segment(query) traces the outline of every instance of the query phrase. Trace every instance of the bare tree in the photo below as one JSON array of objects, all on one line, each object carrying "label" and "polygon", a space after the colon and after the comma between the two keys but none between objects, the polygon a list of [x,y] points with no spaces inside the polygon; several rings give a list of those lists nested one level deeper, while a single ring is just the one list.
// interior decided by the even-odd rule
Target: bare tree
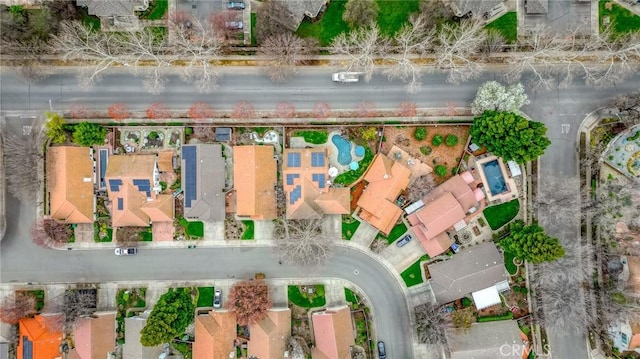
[{"label": "bare tree", "polygon": [[284,261],[303,266],[315,266],[322,265],[331,256],[333,247],[331,238],[323,231],[323,221],[319,219],[305,219],[301,220],[277,220],[274,232],[276,240],[276,246],[275,250],[279,257]]},{"label": "bare tree", "polygon": [[251,279],[235,283],[229,292],[227,300],[225,305],[227,309],[235,311],[238,323],[241,325],[247,325],[253,322],[258,322],[266,317],[266,312],[272,307],[272,302],[269,296],[269,286],[262,280]]},{"label": "bare tree", "polygon": [[32,293],[28,292],[17,291],[11,293],[5,297],[0,305],[0,321],[10,324],[17,324],[22,319],[30,316],[36,313],[36,298]]},{"label": "bare tree", "polygon": [[314,104],[313,110],[313,114],[315,117],[322,118],[326,118],[330,116],[331,114],[331,110],[330,105],[326,102],[318,102]]},{"label": "bare tree", "polygon": [[430,173],[419,177],[407,188],[407,196],[411,202],[414,202],[422,199],[437,186],[436,185],[433,175]]},{"label": "bare tree", "polygon": [[277,34],[270,36],[263,41],[258,51],[259,55],[266,57],[267,66],[266,71],[273,82],[285,82],[295,71],[295,67],[302,62],[301,56],[310,53],[313,46],[313,42],[304,40],[291,32]]},{"label": "bare tree", "polygon": [[290,354],[290,358],[295,359],[304,359],[311,353],[305,339],[300,337],[292,336],[287,341],[287,346]]},{"label": "bare tree", "polygon": [[124,51],[114,39],[118,34],[110,32],[96,31],[84,26],[80,21],[65,21],[60,24],[60,30],[58,34],[52,37],[51,46],[55,49],[64,53],[63,60],[78,60],[91,61],[94,65],[84,67],[84,70],[79,73],[79,79],[81,86],[89,87],[100,81],[103,72],[114,65],[118,65],[129,66],[122,57]]},{"label": "bare tree", "polygon": [[444,347],[447,345],[446,330],[451,327],[451,323],[445,311],[442,307],[437,306],[431,303],[426,303],[413,308],[414,309],[416,324],[417,337],[420,342],[440,347]]},{"label": "bare tree", "polygon": [[187,26],[183,23],[176,26],[172,40],[172,47],[179,58],[187,61],[183,71],[182,77],[185,81],[192,82],[201,93],[208,93],[217,88],[217,83],[220,77],[220,72],[211,64],[211,59],[221,55],[223,44],[218,33],[214,31],[215,27],[210,24],[203,23],[197,19],[192,19]]},{"label": "bare tree", "polygon": [[[151,27],[145,27],[139,31],[129,31],[113,38],[112,42],[122,49],[126,49],[128,57],[132,59],[133,70],[136,75],[140,75],[142,64],[145,67],[143,85],[149,92],[156,95],[164,91],[167,80],[164,74],[163,70],[170,65],[170,60],[160,56],[155,49],[158,47],[167,45],[164,38],[158,36]],[[153,66],[148,65],[153,64]]]},{"label": "bare tree", "polygon": [[254,118],[255,116],[255,110],[253,106],[247,101],[242,101],[235,104],[232,111],[232,117],[236,118],[245,119]]},{"label": "bare tree", "polygon": [[6,179],[8,183],[7,187],[10,193],[20,200],[27,203],[32,203],[36,201],[38,192],[41,188],[42,182],[37,169],[41,168],[43,161],[42,147],[44,138],[37,123],[32,125],[23,127],[23,133],[18,134],[14,133],[4,134],[3,142],[3,149]]},{"label": "bare tree", "polygon": [[379,7],[376,1],[372,0],[348,0],[343,13],[342,18],[352,28],[360,26],[369,26],[375,23],[378,15]]},{"label": "bare tree", "polygon": [[402,27],[395,36],[394,39],[398,46],[397,51],[389,54],[389,58],[393,61],[394,65],[383,72],[390,80],[399,79],[407,84],[407,93],[417,93],[421,87],[421,67],[412,61],[411,56],[425,54],[433,45],[435,33],[435,28],[429,28],[425,14],[420,15],[411,17],[409,22]]},{"label": "bare tree", "polygon": [[345,68],[348,71],[355,71],[364,73],[364,79],[368,82],[372,77],[374,70],[374,60],[379,57],[387,53],[388,45],[388,40],[381,35],[377,25],[374,24],[370,27],[362,27],[354,30],[348,33],[342,33],[333,40],[330,51],[334,54],[346,56],[347,60]]},{"label": "bare tree", "polygon": [[454,15],[450,7],[443,2],[430,0],[421,0],[419,6],[420,14],[425,15],[426,25],[429,28],[436,28],[445,22],[450,20]]},{"label": "bare tree", "polygon": [[378,238],[379,239],[373,239],[375,240],[371,243],[370,248],[374,253],[379,254],[385,249],[387,248],[389,244],[386,240]]},{"label": "bare tree", "polygon": [[614,98],[613,105],[617,110],[617,116],[621,124],[622,124],[627,128],[640,123],[640,92],[633,92],[635,93],[626,94],[618,96]]},{"label": "bare tree", "polygon": [[486,37],[481,48],[484,53],[489,54],[493,53],[502,52],[506,43],[504,36],[497,30],[493,29],[486,29]]},{"label": "bare tree", "polygon": [[289,27],[293,16],[288,7],[283,2],[287,0],[269,0],[263,2],[256,12],[256,29],[255,33],[257,37],[258,43],[260,43],[266,39],[274,35],[290,32],[296,30]]},{"label": "bare tree", "polygon": [[590,64],[585,64],[578,58],[576,62],[580,64],[585,73],[584,77],[587,85],[599,87],[611,87],[618,83],[623,81],[635,74],[638,70],[638,64],[636,60],[640,54],[640,35],[636,32],[631,33],[618,36],[614,36],[611,27],[595,36],[590,41],[587,50],[596,51],[599,55],[597,61],[590,61]]},{"label": "bare tree", "polygon": [[95,290],[81,290],[74,289],[70,290],[67,290],[61,295],[57,297],[45,306],[45,312],[52,313],[61,313],[59,326],[65,331],[69,331],[73,329],[78,319],[84,317],[90,317],[96,312],[97,306],[97,298]]},{"label": "bare tree", "polygon": [[35,244],[42,247],[57,247],[62,246],[69,242],[69,240],[73,233],[69,224],[61,223],[53,219],[47,218],[46,219],[40,218],[34,222],[30,230],[30,236]]},{"label": "bare tree", "polygon": [[483,72],[483,67],[474,56],[479,53],[486,38],[486,33],[481,22],[474,20],[467,20],[456,24],[448,23],[443,25],[439,31],[436,38],[435,55],[436,56],[435,65],[440,68],[450,70],[446,82],[457,84],[477,78]]}]

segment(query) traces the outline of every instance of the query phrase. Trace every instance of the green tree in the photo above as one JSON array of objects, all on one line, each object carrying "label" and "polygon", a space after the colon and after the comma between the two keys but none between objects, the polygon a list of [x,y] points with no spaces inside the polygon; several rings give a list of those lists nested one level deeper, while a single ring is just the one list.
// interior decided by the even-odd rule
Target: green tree
[{"label": "green tree", "polygon": [[377,138],[377,129],[374,127],[368,127],[364,128],[361,128],[360,132],[361,132],[362,139],[369,141],[376,140]]},{"label": "green tree", "polygon": [[458,137],[452,134],[450,134],[446,136],[445,141],[445,145],[449,147],[451,147],[455,146],[458,142]]},{"label": "green tree", "polygon": [[508,112],[486,111],[480,116],[475,118],[469,132],[473,138],[473,142],[484,146],[491,152],[507,160],[513,160],[519,163],[524,163],[535,159],[544,153],[545,149],[550,145],[550,141],[546,136],[547,129],[542,123],[528,120],[516,114]]},{"label": "green tree", "polygon": [[462,328],[466,329],[471,327],[471,326],[476,320],[470,307],[463,309],[455,310],[452,314],[452,318],[455,328]]},{"label": "green tree", "polygon": [[511,253],[517,258],[528,261],[535,264],[544,262],[553,261],[562,257],[565,255],[565,251],[557,238],[550,237],[545,233],[543,228],[535,224],[530,225],[526,225],[521,221],[515,221],[509,225],[509,235],[498,243],[505,251]]},{"label": "green tree", "polygon": [[106,129],[103,127],[97,124],[87,122],[83,122],[75,125],[73,135],[73,142],[80,145],[85,146],[89,146],[101,144],[105,144],[106,133]]},{"label": "green tree", "polygon": [[447,174],[447,170],[446,166],[442,165],[436,165],[434,171],[438,176],[444,176]]},{"label": "green tree", "polygon": [[161,344],[170,342],[179,335],[183,334],[187,326],[192,322],[195,308],[189,287],[180,289],[171,289],[160,297],[148,318],[147,323],[141,331],[140,342],[145,346],[155,346]]},{"label": "green tree", "polygon": [[420,141],[424,140],[427,136],[427,129],[424,127],[419,127],[415,129],[414,133],[414,137],[415,139]]},{"label": "green tree", "polygon": [[46,136],[50,139],[52,143],[56,144],[60,144],[65,142],[67,138],[63,127],[65,123],[64,119],[61,115],[57,113],[47,112],[46,115],[48,120],[46,124]]},{"label": "green tree", "polygon": [[443,136],[439,134],[435,135],[434,135],[431,142],[432,142],[432,145],[437,147],[438,146],[442,144],[444,140]]}]

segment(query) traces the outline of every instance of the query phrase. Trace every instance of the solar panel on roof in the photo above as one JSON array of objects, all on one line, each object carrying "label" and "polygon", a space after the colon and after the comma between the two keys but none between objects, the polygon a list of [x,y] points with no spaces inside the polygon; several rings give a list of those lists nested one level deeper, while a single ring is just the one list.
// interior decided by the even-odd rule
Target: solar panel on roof
[{"label": "solar panel on roof", "polygon": [[33,342],[30,341],[27,336],[23,336],[23,356],[22,354],[23,359],[33,359]]},{"label": "solar panel on roof", "polygon": [[326,182],[326,178],[325,174],[321,174],[317,173],[316,174],[312,174],[312,180],[317,182],[320,189],[321,187],[321,189],[325,188]]},{"label": "solar panel on roof", "polygon": [[299,174],[287,174],[286,177],[287,185],[293,185],[295,179],[299,178]]},{"label": "solar panel on roof", "polygon": [[117,198],[117,209],[119,210],[123,210],[123,198]]},{"label": "solar panel on roof", "polygon": [[311,154],[312,163],[312,167],[324,167],[325,163],[325,158],[324,153],[321,153],[315,152]]},{"label": "solar panel on roof", "polygon": [[301,154],[298,152],[289,152],[287,156],[287,166],[290,167],[300,167],[301,165]]},{"label": "solar panel on roof", "polygon": [[119,189],[122,184],[122,180],[118,179],[110,179],[109,182],[110,190],[115,192],[119,192]]},{"label": "solar panel on roof", "polygon": [[183,184],[184,196],[184,203],[185,207],[190,208],[191,206],[191,201],[196,200],[197,194],[197,148],[194,146],[182,146],[182,157],[184,161],[184,167],[182,170],[185,176],[185,183]]},{"label": "solar panel on roof", "polygon": [[301,187],[302,186],[298,185],[291,191],[289,196],[290,198],[290,205],[296,204],[294,203],[301,198]]}]

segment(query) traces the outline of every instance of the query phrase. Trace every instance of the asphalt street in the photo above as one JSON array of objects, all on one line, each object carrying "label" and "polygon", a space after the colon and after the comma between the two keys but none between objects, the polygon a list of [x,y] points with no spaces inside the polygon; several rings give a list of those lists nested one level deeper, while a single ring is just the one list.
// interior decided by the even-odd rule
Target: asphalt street
[{"label": "asphalt street", "polygon": [[[40,249],[31,244],[27,231],[35,215],[34,204],[22,204],[7,196],[7,232],[0,248],[0,279],[1,283],[30,281],[38,283],[65,282],[95,282],[115,280],[200,279],[248,276],[257,271],[265,272],[269,277],[313,276],[338,277],[350,280],[365,290],[373,302],[379,338],[389,343],[390,358],[412,358],[410,340],[405,331],[410,327],[408,311],[397,280],[373,259],[355,250],[341,249],[327,266],[313,272],[279,266],[270,248],[227,248],[184,250],[155,249],[142,251],[136,258],[117,258],[110,252],[100,251],[64,252]],[[113,103],[125,103],[133,110],[143,110],[154,102],[162,102],[173,109],[185,109],[195,102],[204,101],[221,110],[230,110],[236,102],[247,100],[258,110],[273,110],[278,102],[290,102],[300,109],[310,109],[318,101],[328,102],[332,109],[352,109],[362,101],[374,102],[378,109],[395,109],[401,101],[413,101],[420,107],[445,107],[448,101],[464,107],[472,100],[479,84],[489,80],[499,79],[495,72],[488,72],[476,80],[460,85],[446,84],[443,73],[424,75],[422,92],[411,95],[406,94],[403,83],[389,81],[377,75],[369,83],[335,84],[330,80],[331,68],[301,69],[291,81],[283,84],[274,84],[257,70],[244,68],[227,68],[218,89],[210,94],[200,94],[191,85],[180,80],[177,74],[170,78],[166,92],[158,96],[147,94],[140,81],[126,71],[114,70],[107,74],[100,84],[89,90],[80,89],[74,76],[76,69],[62,69],[41,83],[29,86],[14,77],[5,67],[0,73],[0,109],[5,111],[38,110],[66,110],[73,104],[80,104],[92,109],[104,110]],[[540,161],[540,178],[556,175],[577,180],[576,151],[576,136],[579,125],[587,114],[617,94],[638,90],[640,79],[635,78],[611,89],[593,89],[578,82],[566,89],[530,96],[532,103],[523,109],[532,119],[546,123],[552,144]],[[549,332],[549,340],[553,358],[588,358],[585,333],[569,334]],[[546,228],[551,235],[577,237],[579,224],[567,223],[560,228]],[[6,125],[8,131],[21,131],[22,122],[14,120]],[[128,260],[131,266],[121,265]],[[546,217],[554,213],[541,213]]]}]

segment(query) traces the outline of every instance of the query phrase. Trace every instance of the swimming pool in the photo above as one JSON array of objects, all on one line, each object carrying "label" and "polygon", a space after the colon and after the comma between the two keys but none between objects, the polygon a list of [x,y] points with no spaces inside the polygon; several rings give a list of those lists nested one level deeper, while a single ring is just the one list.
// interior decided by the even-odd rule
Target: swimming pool
[{"label": "swimming pool", "polygon": [[331,139],[332,143],[336,146],[338,150],[338,154],[337,159],[338,163],[344,166],[348,165],[352,162],[351,149],[351,142],[345,139],[341,136],[337,134],[334,134]]},{"label": "swimming pool", "polygon": [[482,165],[483,169],[490,191],[493,196],[499,195],[507,191],[506,183],[499,165],[498,160],[493,160]]}]

